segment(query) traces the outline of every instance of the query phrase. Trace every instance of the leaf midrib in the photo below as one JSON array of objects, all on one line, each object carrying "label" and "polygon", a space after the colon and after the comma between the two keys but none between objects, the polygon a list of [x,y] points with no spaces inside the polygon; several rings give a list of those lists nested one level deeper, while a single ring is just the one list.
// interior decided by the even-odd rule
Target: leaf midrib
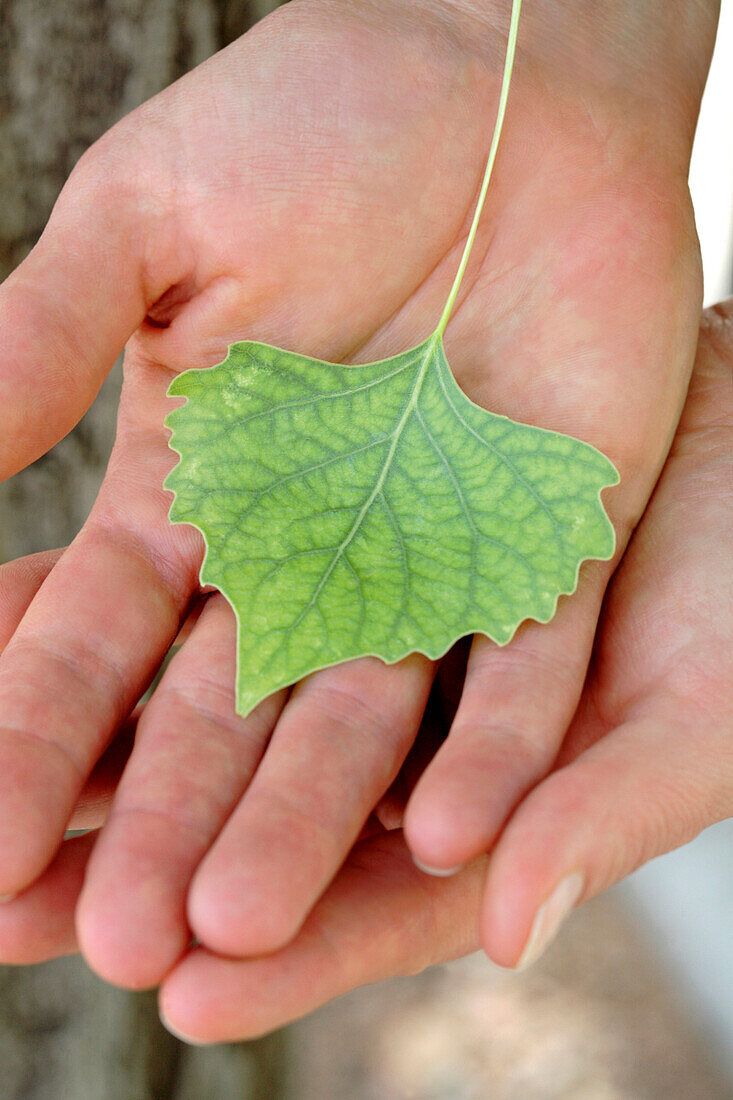
[{"label": "leaf midrib", "polygon": [[343,556],[356,535],[366,515],[381,491],[392,463],[403,429],[416,406],[430,365],[435,355],[440,336],[436,332],[425,345],[425,352],[408,400],[399,421],[392,434],[392,441],[386,456],[377,482],[361,508],[345,539],[341,542],[310,600],[291,628],[296,629],[314,606],[339,561]]}]

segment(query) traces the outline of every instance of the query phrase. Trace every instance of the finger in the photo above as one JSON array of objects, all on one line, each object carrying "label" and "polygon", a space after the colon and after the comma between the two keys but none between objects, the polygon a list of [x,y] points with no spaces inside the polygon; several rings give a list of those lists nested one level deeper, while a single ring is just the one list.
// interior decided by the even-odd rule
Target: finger
[{"label": "finger", "polygon": [[0,964],[28,965],[76,952],[78,948],[74,928],[74,910],[82,885],[87,861],[95,840],[95,833],[88,834],[65,841],[54,860],[43,875],[25,892],[11,900],[0,902]]},{"label": "finger", "polygon": [[390,667],[373,657],[357,660],[313,675],[295,690],[278,723],[267,752],[251,784],[192,881],[188,909],[191,926],[201,943],[221,953],[242,956],[273,951],[291,939],[348,854],[370,813],[396,775],[413,740],[429,693],[434,667],[425,657],[414,655]]},{"label": "finger", "polygon": [[477,912],[486,859],[481,859],[451,880],[428,879],[415,868],[399,831],[381,835],[359,844],[294,941],[273,955],[244,961],[227,960],[200,948],[184,958],[163,983],[160,996],[161,1019],[174,1034],[194,1042],[218,1042],[258,1036],[303,1015],[335,997],[361,985],[397,975],[417,973],[428,966],[469,953],[478,945]]},{"label": "finger", "polygon": [[726,610],[730,607],[729,467],[730,319],[725,310],[719,319],[708,315],[690,395],[667,467],[610,594],[596,656],[595,678],[574,721],[561,757],[563,766],[534,790],[508,823],[491,860],[482,921],[482,938],[487,951],[498,963],[527,965],[540,955],[572,906],[616,882],[642,863],[691,839],[703,828],[733,813],[733,748],[731,744],[733,677]]},{"label": "finger", "polygon": [[29,555],[0,566],[0,655],[12,636],[31,602],[44,581],[64,551],[58,549]]},{"label": "finger", "polygon": [[[62,548],[26,556],[0,566],[0,654],[10,639],[40,587],[63,553]],[[94,769],[80,797],[68,827],[73,830],[97,828],[105,818],[113,793],[131,748],[136,720],[133,715],[131,722],[125,726]]]},{"label": "finger", "polygon": [[68,827],[72,831],[99,829],[107,819],[116,790],[133,749],[139,720],[145,708],[145,704],[141,704],[123,725],[90,774],[74,808]]},{"label": "finger", "polygon": [[526,623],[506,648],[499,647],[481,635],[476,637],[470,654],[463,693],[449,736],[419,782],[405,811],[405,838],[422,866],[446,873],[490,848],[516,802],[549,770],[563,740],[582,691],[607,572],[606,566],[586,570],[572,599],[563,601],[551,624]]},{"label": "finger", "polygon": [[441,740],[440,716],[434,690],[429,696],[419,730],[400,770],[388,789],[379,800],[374,810],[374,814],[384,829],[402,829],[405,809],[411,792],[419,776],[435,753]]},{"label": "finger", "polygon": [[256,768],[286,696],[283,691],[269,698],[244,720],[234,711],[236,667],[234,614],[222,596],[210,597],[188,640],[171,661],[139,723],[136,744],[88,870],[87,881],[78,908],[78,936],[89,965],[105,979],[125,987],[142,988],[157,984],[185,949],[191,937],[186,917],[186,894],[194,870],[216,836]]},{"label": "finger", "polygon": [[[122,726],[91,772],[80,795],[68,825],[69,831],[99,829],[106,821],[118,785],[130,757],[134,744],[139,720],[147,704],[141,703]],[[185,620],[175,639],[174,646],[182,645],[188,638],[203,609],[205,600],[198,600]]]},{"label": "finger", "polygon": [[[106,817],[114,790],[119,780],[132,747],[137,717],[135,713],[125,725],[93,770],[80,796],[69,824],[69,829],[76,830],[98,828]],[[64,551],[57,549],[27,556],[0,566],[0,653],[8,642],[40,587]]]},{"label": "finger", "polygon": [[644,709],[620,728],[599,741],[573,763],[550,776],[522,803],[501,837],[491,858],[482,915],[482,941],[490,957],[503,966],[528,965],[542,953],[573,906],[605,889],[648,860],[692,839],[701,829],[733,813],[733,752],[728,734],[733,713],[714,730],[708,722],[701,732],[699,714],[686,710],[685,702],[668,695],[666,701]]},{"label": "finger", "polygon": [[[82,157],[59,197],[48,224],[37,245],[0,288],[0,479],[6,478],[48,450],[74,426],[91,403],[128,338],[144,320],[148,307],[181,277],[177,258],[183,245],[168,242],[168,220],[159,213],[150,190],[151,162],[140,164],[130,118],[117,126]],[[147,257],[157,257],[152,270]]]},{"label": "finger", "polygon": [[[144,479],[113,479],[79,537],[57,562],[0,658],[0,893],[16,893],[29,885],[54,855],[85,782],[94,764],[146,689],[177,632],[196,582],[196,556],[190,551],[191,532],[168,527],[161,505],[166,495],[156,486],[163,473],[150,461]],[[115,501],[115,493],[121,492],[131,520],[124,524]]]},{"label": "finger", "polygon": [[[93,770],[80,796],[68,826],[72,830],[86,830],[99,827],[106,817],[113,794],[132,748],[139,713],[136,711],[122,728]],[[64,549],[56,549],[27,556],[0,566],[0,654],[11,637],[38,590],[63,553]],[[187,628],[185,623],[181,633]]]},{"label": "finger", "polygon": [[456,713],[465,678],[467,660],[470,648],[470,639],[466,637],[460,640],[439,663],[436,675],[416,738],[396,779],[375,808],[375,815],[385,829],[401,829],[403,825],[405,808],[418,781],[444,741]]}]

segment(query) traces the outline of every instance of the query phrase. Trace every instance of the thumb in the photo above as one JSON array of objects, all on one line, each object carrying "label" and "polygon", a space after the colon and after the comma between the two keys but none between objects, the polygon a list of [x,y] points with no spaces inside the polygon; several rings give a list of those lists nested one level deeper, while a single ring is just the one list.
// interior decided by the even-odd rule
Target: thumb
[{"label": "thumb", "polygon": [[702,729],[693,708],[674,700],[674,705],[653,705],[604,737],[572,763],[551,775],[524,800],[507,826],[491,858],[482,913],[482,941],[489,956],[503,966],[527,965],[539,956],[574,905],[605,890],[644,863],[693,839],[701,830],[733,813],[733,756],[728,741],[729,718],[711,716]]},{"label": "thumb", "polygon": [[[145,277],[141,257],[147,230],[131,177],[110,153],[100,153],[95,145],[79,162],[60,195],[47,226],[36,247],[0,287],[0,480],[9,477],[41,455],[68,433],[87,410],[127,340],[146,315]],[[114,151],[116,138],[102,139]]]}]

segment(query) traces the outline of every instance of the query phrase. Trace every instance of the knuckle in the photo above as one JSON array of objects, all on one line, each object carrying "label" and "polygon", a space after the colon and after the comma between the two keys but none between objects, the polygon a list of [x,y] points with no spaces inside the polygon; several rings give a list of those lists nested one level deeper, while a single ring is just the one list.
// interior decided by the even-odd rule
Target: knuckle
[{"label": "knuckle", "polygon": [[[34,666],[43,667],[43,687],[45,694],[53,689],[70,701],[77,698],[80,688],[85,695],[91,694],[105,700],[112,712],[117,713],[124,708],[128,693],[127,681],[123,671],[111,654],[106,652],[101,639],[64,634],[59,636],[55,643],[49,639],[35,638],[14,642],[13,653],[22,655],[26,653],[31,671]],[[49,675],[53,669],[58,675]]]},{"label": "knuckle", "polygon": [[171,247],[171,207],[177,200],[175,188],[170,181],[170,170],[162,157],[157,156],[150,142],[141,141],[140,133],[149,123],[136,112],[114,125],[82,154],[71,171],[55,204],[49,224],[74,229],[84,228],[88,235],[90,225],[99,227],[101,240],[106,249],[114,249],[123,255],[134,253],[146,278],[150,277],[165,241],[166,247]]},{"label": "knuckle", "polygon": [[337,822],[330,820],[323,802],[310,802],[306,791],[283,791],[270,786],[258,792],[264,808],[268,808],[271,819],[280,818],[280,823],[286,825],[283,835],[287,835],[298,845],[302,859],[314,864],[314,875],[322,877],[330,867],[340,860],[342,845]]},{"label": "knuckle", "polygon": [[[5,742],[23,747],[26,754],[30,748],[34,749],[34,766],[40,769],[41,763],[37,756],[38,751],[42,754],[42,766],[54,774],[57,783],[71,779],[76,786],[83,783],[87,774],[86,762],[80,759],[64,741],[46,737],[37,732],[17,727],[0,726],[0,743]],[[36,779],[41,778],[37,773]]]},{"label": "knuckle", "polygon": [[475,658],[475,668],[484,690],[490,688],[493,706],[496,701],[495,692],[499,691],[499,699],[514,699],[519,687],[531,682],[537,696],[546,696],[546,692],[558,693],[576,688],[576,674],[575,663],[565,654],[560,654],[553,649],[543,648],[522,639],[502,649],[485,647]]},{"label": "knuckle", "polygon": [[116,212],[141,203],[144,195],[143,176],[144,162],[127,136],[129,123],[126,118],[110,129],[85,150],[76,162],[69,175],[60,197],[62,208],[79,210],[79,203],[83,204],[84,211],[90,208],[103,211],[113,206]]},{"label": "knuckle", "polygon": [[[373,804],[377,787],[381,789],[393,780],[403,762],[408,745],[414,738],[417,722],[401,713],[388,699],[375,694],[370,699],[359,686],[353,689],[334,684],[307,682],[295,698],[303,705],[315,709],[315,719],[319,725],[334,733],[331,763],[332,771],[341,771],[355,802]],[[360,767],[356,769],[353,763],[360,760]]]},{"label": "knuckle", "polygon": [[172,705],[206,724],[224,728],[225,730],[238,731],[245,726],[245,722],[235,711],[233,693],[230,686],[221,683],[214,678],[199,674],[189,683],[185,684],[181,682],[164,684],[158,689],[159,703],[165,703],[165,710]]},{"label": "knuckle", "polygon": [[318,684],[314,681],[309,681],[302,693],[303,698],[315,703],[324,716],[339,725],[350,725],[356,722],[369,726],[377,726],[382,724],[380,713],[370,701],[363,699],[358,691],[332,685]]},{"label": "knuckle", "polygon": [[143,568],[154,587],[150,589],[174,610],[178,619],[187,603],[195,584],[195,565],[184,558],[177,545],[170,540],[168,531],[165,526],[156,527],[151,531],[138,530],[136,526],[124,523],[121,516],[106,513],[98,507],[98,514],[91,516],[85,525],[83,535],[85,546],[96,553],[109,553]]},{"label": "knuckle", "polygon": [[144,801],[131,802],[123,805],[113,806],[108,821],[110,832],[114,825],[122,825],[129,841],[130,834],[125,827],[128,821],[137,829],[142,826],[151,826],[162,831],[169,837],[178,837],[182,831],[187,832],[189,841],[197,846],[210,840],[209,830],[202,823],[197,815],[196,808],[186,796],[187,792],[181,792],[182,796],[178,798],[162,796],[154,806]]},{"label": "knuckle", "polygon": [[545,738],[540,735],[533,734],[530,730],[511,723],[482,723],[475,721],[457,724],[450,736],[451,743],[461,746],[466,755],[477,760],[487,758],[496,763],[497,757],[508,756],[515,766],[524,760],[532,771],[540,764],[544,762],[555,748],[554,743],[550,746]]},{"label": "knuckle", "polygon": [[314,680],[306,683],[300,694],[302,702],[314,703],[322,716],[331,724],[348,729],[349,735],[360,734],[375,742],[386,754],[397,752],[394,734],[394,715],[390,706],[386,704],[382,706],[375,700],[368,698],[358,689],[345,688],[332,684],[318,683]]}]

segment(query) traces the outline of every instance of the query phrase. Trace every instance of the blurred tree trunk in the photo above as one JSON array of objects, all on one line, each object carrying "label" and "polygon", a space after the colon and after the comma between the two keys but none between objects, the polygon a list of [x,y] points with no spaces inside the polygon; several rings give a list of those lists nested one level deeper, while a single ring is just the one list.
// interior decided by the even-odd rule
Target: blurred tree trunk
[{"label": "blurred tree trunk", "polygon": [[[59,190],[82,152],[118,119],[246,30],[254,21],[277,6],[276,0],[45,0],[0,0],[0,280],[26,256],[43,228]],[[0,969],[0,1093],[4,1100],[142,1100],[164,1098],[199,1100],[203,1097],[272,1098],[281,1094],[280,1038],[235,1047],[196,1051],[173,1039],[159,1024],[154,995],[130,995],[104,986],[75,958],[28,969]],[[0,487],[0,561],[70,542],[91,507],[111,449],[120,379],[119,363],[90,412],[70,436],[25,472]]]},{"label": "blurred tree trunk", "polygon": [[[276,0],[0,0],[0,280],[29,252],[45,224],[56,197],[80,154],[118,119],[245,31],[255,20],[279,5]],[[70,542],[90,510],[110,450],[120,379],[119,366],[103,389],[93,410],[67,439],[25,473],[0,488],[0,561]]]}]

